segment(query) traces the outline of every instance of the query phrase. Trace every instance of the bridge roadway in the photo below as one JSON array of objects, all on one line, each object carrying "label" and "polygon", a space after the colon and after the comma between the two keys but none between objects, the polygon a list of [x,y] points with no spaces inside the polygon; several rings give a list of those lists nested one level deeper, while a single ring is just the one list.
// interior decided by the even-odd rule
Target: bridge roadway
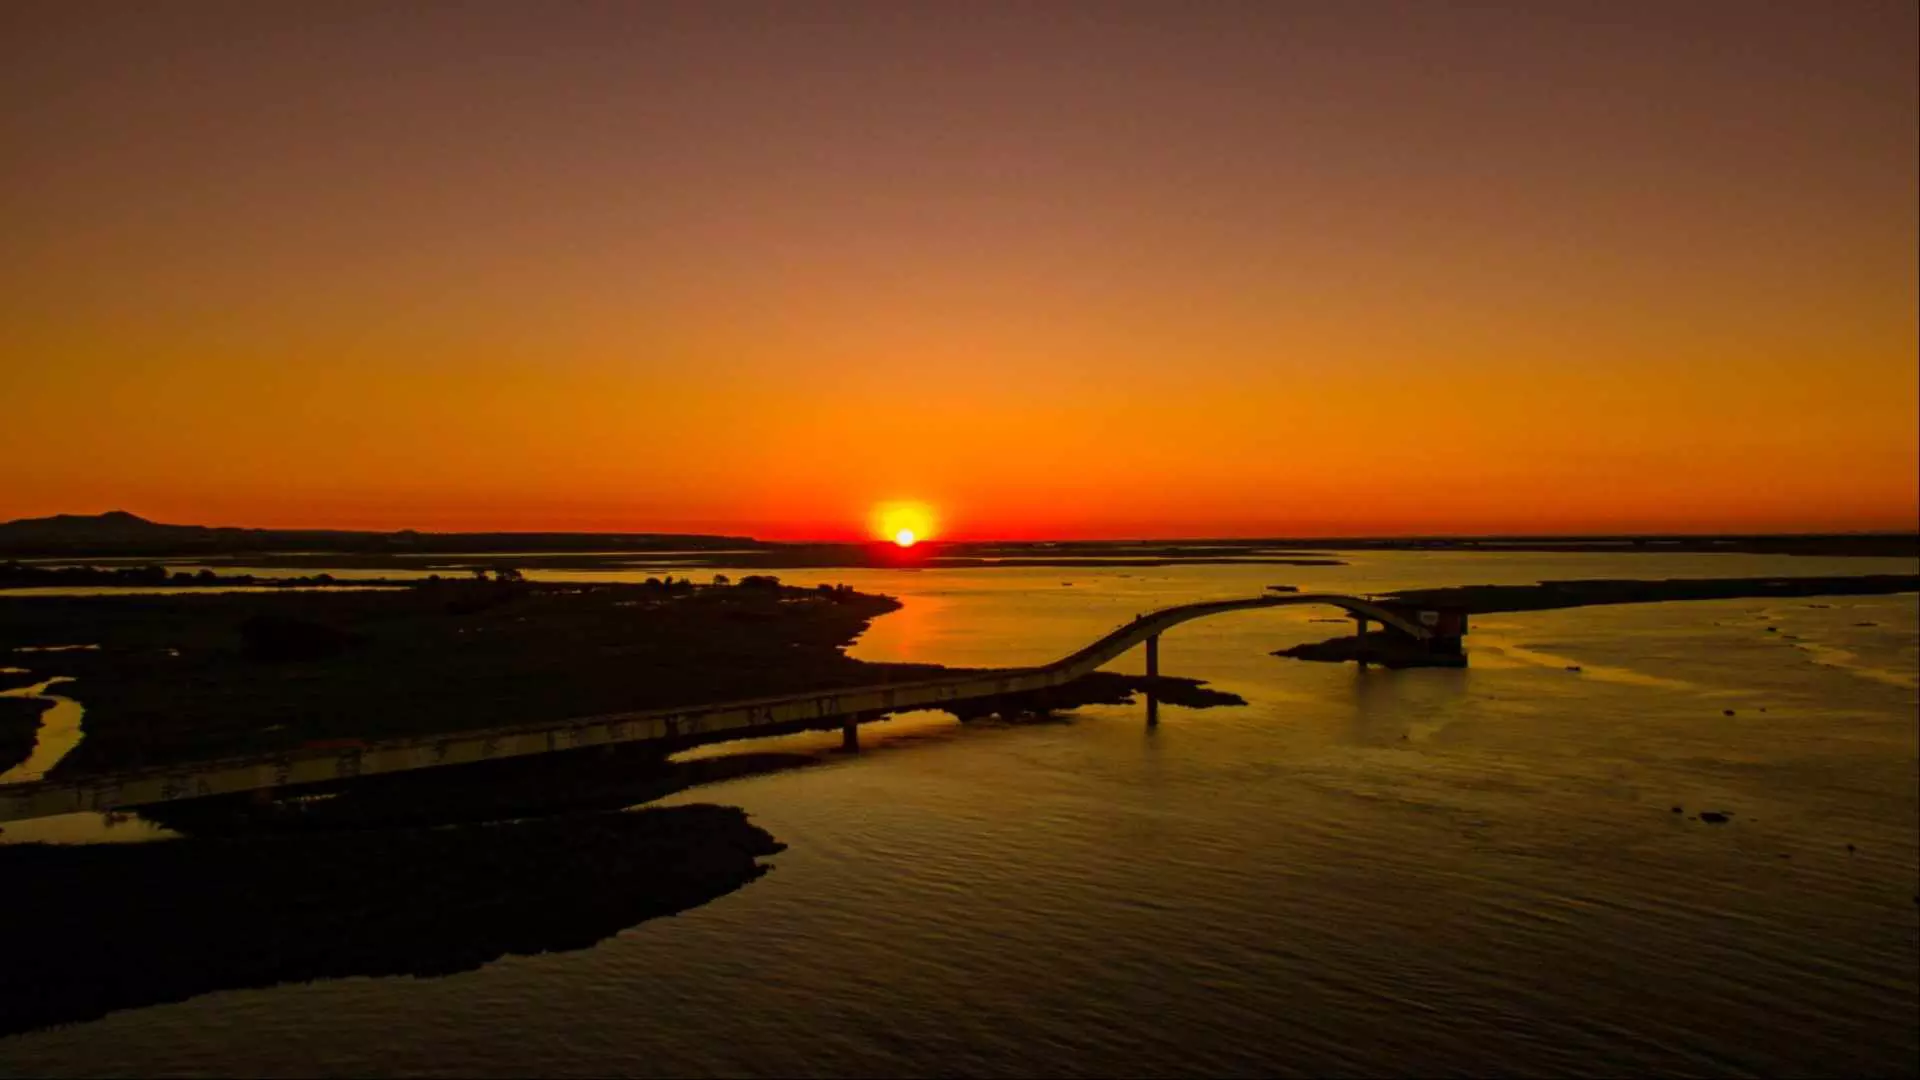
[{"label": "bridge roadway", "polygon": [[843,720],[849,745],[855,744],[855,725],[891,713],[967,700],[1025,693],[1061,686],[1091,673],[1138,644],[1148,645],[1147,674],[1158,675],[1158,636],[1189,620],[1240,610],[1307,604],[1328,604],[1348,610],[1362,625],[1372,619],[1423,642],[1433,636],[1427,628],[1365,599],[1335,594],[1291,594],[1184,604],[1140,616],[1061,660],[1040,666],[715,703],[696,707],[611,714],[536,725],[478,730],[435,736],[372,740],[345,748],[301,749],[260,756],[184,763],[126,772],[0,786],[0,823],[77,812],[118,810],[169,801],[248,792],[614,744],[653,741],[700,742],[778,734]]}]

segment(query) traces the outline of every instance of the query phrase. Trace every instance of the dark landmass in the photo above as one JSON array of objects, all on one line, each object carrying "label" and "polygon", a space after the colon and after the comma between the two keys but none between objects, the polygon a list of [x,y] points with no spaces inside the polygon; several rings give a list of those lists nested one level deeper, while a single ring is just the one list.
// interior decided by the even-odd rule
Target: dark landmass
[{"label": "dark landmass", "polygon": [[752,882],[769,868],[758,860],[784,848],[736,807],[696,806],[453,827],[256,835],[129,844],[0,846],[0,1021],[0,1035],[97,1018],[115,1010],[179,1001],[216,991],[349,976],[439,976],[472,970],[504,956],[584,949],[639,922],[691,909]]},{"label": "dark landmass", "polygon": [[[1553,609],[1610,604],[1666,602],[1693,600],[1889,594],[1920,591],[1920,575],[1866,575],[1827,577],[1748,579],[1584,580],[1543,582],[1532,585],[1479,585],[1404,591],[1380,598],[1407,603],[1464,609],[1469,615]],[[1323,662],[1341,662],[1363,659],[1389,667],[1464,666],[1464,657],[1429,653],[1394,632],[1371,631],[1363,638],[1350,635],[1275,651],[1272,655]]]},{"label": "dark landmass", "polygon": [[0,670],[0,691],[12,690],[27,686],[43,681],[41,677],[27,670]]},{"label": "dark landmass", "polygon": [[41,714],[54,705],[50,701],[12,697],[0,697],[0,774],[25,761],[31,754],[36,743]]},{"label": "dark landmass", "polygon": [[[938,707],[964,721],[993,716],[1011,719],[1074,709],[1086,705],[1134,705],[1137,694],[1150,693],[1162,703],[1195,709],[1245,705],[1246,700],[1232,693],[1206,688],[1200,680],[1164,676],[1153,677],[1098,671],[1063,686],[1043,691],[948,703]],[[949,669],[957,674],[971,669]]]},{"label": "dark landmass", "polygon": [[1468,661],[1463,653],[1432,653],[1403,636],[1393,632],[1370,631],[1363,637],[1349,635],[1274,651],[1271,655],[1321,662],[1337,663],[1362,660],[1395,669],[1415,667],[1465,667]]},{"label": "dark landmass", "polygon": [[[80,643],[99,647],[10,654],[37,678],[71,676],[61,692],[84,705],[86,738],[51,770],[55,777],[298,749],[309,744],[447,733],[955,674],[964,671],[931,665],[866,663],[847,657],[843,648],[899,601],[839,587],[791,588],[765,576],[749,576],[736,585],[696,586],[686,581],[577,585],[490,580],[438,580],[390,590],[0,597],[0,649]],[[955,704],[956,715],[1015,714],[1121,701],[1150,686],[1166,703],[1196,706],[1239,702],[1191,681],[1097,673],[1067,688],[995,701]]]},{"label": "dark landmass", "polygon": [[96,515],[62,515],[0,523],[0,554],[17,555],[111,554],[128,555],[183,555],[276,551],[365,552],[431,552],[665,550],[703,550],[756,546],[749,538],[698,534],[500,533],[435,534],[404,530],[396,532],[261,529],[161,524],[118,510]]},{"label": "dark landmass", "polygon": [[1533,585],[1477,585],[1399,592],[1388,598],[1411,603],[1463,607],[1471,614],[1539,610],[1606,604],[1639,603],[1691,600],[1888,594],[1920,591],[1920,575],[1866,575],[1858,576],[1728,579],[1607,580],[1546,581]]},{"label": "dark landmass", "polygon": [[85,706],[87,736],[53,771],[63,775],[294,749],[310,742],[430,734],[827,688],[937,673],[931,666],[861,664],[841,651],[878,615],[898,607],[897,600],[840,589],[793,589],[752,577],[737,587],[695,587],[688,583],[572,586],[490,581],[438,581],[397,590],[0,598],[0,648],[87,643],[99,649],[14,653],[10,664],[76,679],[62,690]]},{"label": "dark landmass", "polygon": [[170,572],[166,566],[154,564],[103,568],[89,565],[43,566],[9,561],[0,563],[0,589],[33,588],[88,588],[111,587],[139,588],[324,587],[348,586],[357,588],[411,585],[418,579],[411,577],[395,580],[375,579],[338,580],[326,573],[294,577],[258,577],[252,574],[220,574],[210,569]]},{"label": "dark landmass", "polygon": [[1691,553],[1736,553],[1842,557],[1920,557],[1920,533],[1866,533],[1850,534],[1686,536],[1503,537],[1435,538],[1359,538],[1339,540],[1288,541],[1289,546],[1320,550],[1366,551],[1371,550],[1427,550],[1500,552]]}]

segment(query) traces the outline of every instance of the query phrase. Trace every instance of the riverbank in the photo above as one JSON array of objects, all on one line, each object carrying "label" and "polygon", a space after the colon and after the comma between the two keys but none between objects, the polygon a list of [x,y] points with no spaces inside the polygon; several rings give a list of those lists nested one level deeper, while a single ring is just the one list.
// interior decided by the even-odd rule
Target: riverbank
[{"label": "riverbank", "polygon": [[1408,603],[1463,608],[1470,614],[1540,610],[1610,604],[1663,602],[1689,600],[1865,595],[1879,595],[1920,591],[1920,575],[1864,575],[1786,578],[1544,581],[1533,585],[1478,585],[1402,591],[1386,598]]}]

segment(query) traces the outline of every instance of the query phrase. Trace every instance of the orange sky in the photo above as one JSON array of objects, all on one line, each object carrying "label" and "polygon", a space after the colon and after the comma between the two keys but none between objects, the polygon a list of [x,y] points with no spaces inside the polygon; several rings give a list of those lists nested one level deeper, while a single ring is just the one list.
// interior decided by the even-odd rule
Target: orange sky
[{"label": "orange sky", "polygon": [[930,503],[949,538],[1910,529],[1920,513],[1916,13],[1915,4],[1553,3],[1464,12],[1444,3],[362,5],[9,3],[0,14],[0,236],[0,518],[121,508],[181,523],[382,528],[700,530],[787,537],[866,536],[873,506],[897,498]]}]

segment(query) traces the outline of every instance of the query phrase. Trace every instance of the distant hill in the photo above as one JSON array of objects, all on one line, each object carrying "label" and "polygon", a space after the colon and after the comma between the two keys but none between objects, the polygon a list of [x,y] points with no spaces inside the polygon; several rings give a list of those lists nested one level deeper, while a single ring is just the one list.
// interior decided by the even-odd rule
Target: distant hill
[{"label": "distant hill", "polygon": [[0,524],[0,545],[35,544],[41,543],[61,545],[95,542],[115,544],[149,541],[157,539],[202,540],[215,531],[202,526],[180,526],[160,524],[123,510],[114,510],[98,515],[62,514],[40,518],[23,519]]},{"label": "distant hill", "polygon": [[414,531],[287,530],[164,524],[121,509],[95,515],[65,514],[0,523],[0,556],[115,555],[184,555],[298,550],[316,552],[387,553],[436,553],[607,550],[707,550],[721,548],[757,548],[762,545],[750,538],[701,534],[503,533],[425,533]]}]

